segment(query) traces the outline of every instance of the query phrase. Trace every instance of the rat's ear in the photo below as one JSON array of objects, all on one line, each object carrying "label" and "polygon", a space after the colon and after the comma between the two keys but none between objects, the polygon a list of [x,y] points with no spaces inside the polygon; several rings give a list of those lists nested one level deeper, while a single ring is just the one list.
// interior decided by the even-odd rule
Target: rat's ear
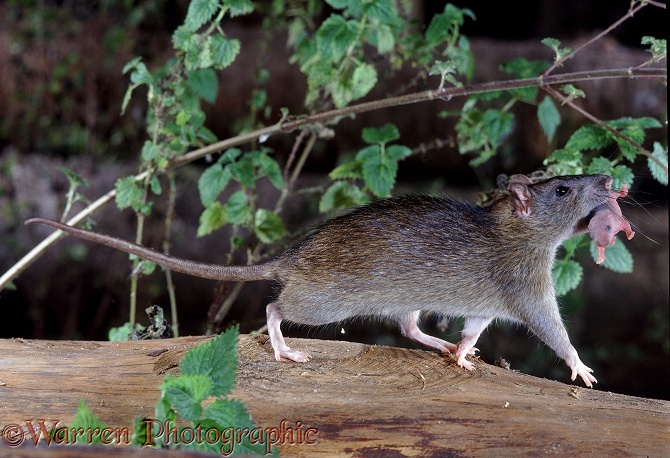
[{"label": "rat's ear", "polygon": [[513,175],[510,179],[508,187],[508,192],[510,196],[512,206],[521,217],[526,217],[532,215],[531,200],[531,194],[528,186],[532,185],[532,181],[524,175]]}]

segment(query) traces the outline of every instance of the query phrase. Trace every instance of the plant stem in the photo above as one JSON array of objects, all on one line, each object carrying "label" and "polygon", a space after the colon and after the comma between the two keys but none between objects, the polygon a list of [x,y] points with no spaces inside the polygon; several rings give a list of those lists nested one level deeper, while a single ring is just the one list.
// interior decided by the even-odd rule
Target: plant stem
[{"label": "plant stem", "polygon": [[[165,225],[163,241],[163,251],[165,255],[170,255],[171,242],[170,244],[172,224],[176,216],[175,207],[177,190],[174,170],[170,169],[167,174],[169,184],[168,203],[168,207],[165,221]],[[179,336],[177,307],[175,290],[171,270],[165,268],[165,274],[171,310],[172,332],[174,338]]]}]

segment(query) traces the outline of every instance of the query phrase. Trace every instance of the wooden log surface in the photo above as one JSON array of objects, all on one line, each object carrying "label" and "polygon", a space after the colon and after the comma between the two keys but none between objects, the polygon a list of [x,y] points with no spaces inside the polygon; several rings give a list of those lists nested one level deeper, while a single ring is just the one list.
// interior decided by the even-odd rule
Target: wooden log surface
[{"label": "wooden log surface", "polygon": [[[583,388],[521,374],[475,360],[476,372],[466,372],[449,358],[434,352],[364,345],[355,343],[299,339],[287,339],[291,347],[309,350],[314,359],[304,364],[274,361],[267,336],[240,336],[240,364],[234,396],[244,401],[256,424],[265,428],[284,429],[284,444],[277,447],[284,456],[304,457],[337,456],[523,456],[543,454],[566,456],[670,456],[670,403]],[[90,409],[110,428],[131,429],[134,417],[152,417],[165,371],[177,372],[180,359],[189,348],[205,341],[206,337],[187,337],[165,340],[120,342],[0,340],[0,429],[6,432],[18,424],[26,435],[23,446],[10,449],[14,456],[33,456],[45,447],[34,447],[27,423],[58,421],[65,425],[72,420],[80,399],[85,399]],[[7,452],[7,435],[0,440],[0,456]]]}]

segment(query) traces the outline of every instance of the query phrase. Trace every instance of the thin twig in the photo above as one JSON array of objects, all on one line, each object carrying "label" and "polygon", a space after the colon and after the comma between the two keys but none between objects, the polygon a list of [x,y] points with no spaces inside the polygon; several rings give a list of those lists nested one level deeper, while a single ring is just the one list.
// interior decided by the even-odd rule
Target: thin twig
[{"label": "thin twig", "polygon": [[601,38],[609,34],[609,33],[650,3],[643,0],[637,7],[633,7],[634,1],[631,2],[631,7],[625,15],[606,29],[597,34],[589,40],[576,48],[566,55],[554,62],[542,75],[546,77],[556,68],[562,65],[566,61],[570,59],[580,51]]},{"label": "thin twig", "polygon": [[668,170],[667,166],[640,145],[635,142],[615,129],[608,125],[598,118],[577,105],[554,89],[550,87],[542,86],[543,89],[563,104],[569,106],[574,110],[578,112],[583,116],[627,143],[628,143],[638,150],[641,154],[652,160],[668,174]]}]

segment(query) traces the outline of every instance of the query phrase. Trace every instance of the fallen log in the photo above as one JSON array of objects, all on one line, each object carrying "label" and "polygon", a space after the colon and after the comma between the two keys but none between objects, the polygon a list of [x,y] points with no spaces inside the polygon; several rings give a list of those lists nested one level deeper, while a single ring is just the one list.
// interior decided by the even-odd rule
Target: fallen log
[{"label": "fallen log", "polygon": [[[240,337],[238,380],[232,396],[244,401],[257,425],[282,431],[283,437],[277,447],[284,456],[303,457],[334,456],[456,456],[557,454],[565,456],[597,455],[670,456],[670,402],[634,397],[583,388],[521,374],[475,360],[476,372],[464,371],[449,358],[434,352],[331,341],[288,339],[289,345],[309,349],[314,359],[304,365],[274,360],[267,335],[244,335]],[[0,430],[6,434],[0,440],[0,455],[8,449],[8,430],[18,425],[23,431],[23,446],[10,450],[15,457],[58,451],[46,450],[43,441],[35,447],[29,430],[38,431],[39,423],[68,425],[82,398],[109,428],[131,429],[135,417],[152,417],[160,393],[157,388],[166,372],[178,373],[179,359],[192,347],[208,339],[203,336],[161,340],[120,342],[52,341],[13,339],[0,340]],[[97,456],[111,455],[116,447],[68,448],[63,456],[75,456],[85,450]],[[146,456],[138,450],[136,456]]]}]

